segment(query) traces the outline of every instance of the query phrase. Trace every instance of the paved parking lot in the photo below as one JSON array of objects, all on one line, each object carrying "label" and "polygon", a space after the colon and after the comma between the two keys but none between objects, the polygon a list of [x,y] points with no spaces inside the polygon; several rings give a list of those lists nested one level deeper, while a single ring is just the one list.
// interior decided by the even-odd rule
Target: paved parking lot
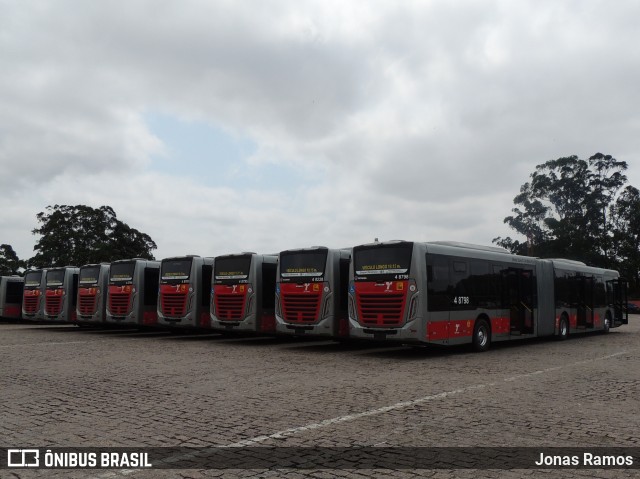
[{"label": "paved parking lot", "polygon": [[[174,335],[160,331],[93,330],[74,327],[0,323],[0,447],[276,446],[383,446],[640,447],[640,316],[630,316],[630,324],[605,335],[596,334],[564,341],[542,340],[496,345],[488,353],[476,354],[464,348],[434,350],[276,338],[243,338],[215,335]],[[248,470],[0,471],[0,477],[95,477],[99,478],[212,477],[520,477],[527,474],[548,477],[629,477],[629,471],[611,470],[516,471],[424,470],[283,470]]]}]

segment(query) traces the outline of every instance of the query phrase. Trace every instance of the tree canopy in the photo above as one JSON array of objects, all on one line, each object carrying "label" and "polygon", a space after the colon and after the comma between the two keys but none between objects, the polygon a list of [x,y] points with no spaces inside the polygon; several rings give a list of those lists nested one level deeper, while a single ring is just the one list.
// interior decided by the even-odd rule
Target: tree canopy
[{"label": "tree canopy", "polygon": [[626,162],[617,160],[610,155],[598,153],[585,160],[575,156],[564,157],[538,165],[530,176],[530,180],[521,186],[520,192],[514,199],[513,214],[505,218],[504,222],[527,239],[523,241],[510,238],[495,238],[494,242],[517,254],[542,257],[559,257],[584,261],[588,264],[602,267],[619,269],[638,287],[638,268],[640,264],[640,194],[636,188],[626,185],[627,179],[624,173],[628,167]]},{"label": "tree canopy", "polygon": [[150,236],[131,227],[117,219],[115,211],[110,206],[102,206],[96,209],[85,205],[56,205],[47,207],[45,212],[39,212],[36,217],[40,225],[31,232],[41,236],[34,247],[36,254],[28,262],[30,267],[39,268],[57,266],[75,265],[79,266],[92,263],[111,262],[120,259],[137,257],[149,259],[154,259],[152,252],[157,247]]},{"label": "tree canopy", "polygon": [[0,275],[10,276],[19,274],[26,267],[26,263],[18,258],[17,254],[9,244],[2,244],[0,247]]}]

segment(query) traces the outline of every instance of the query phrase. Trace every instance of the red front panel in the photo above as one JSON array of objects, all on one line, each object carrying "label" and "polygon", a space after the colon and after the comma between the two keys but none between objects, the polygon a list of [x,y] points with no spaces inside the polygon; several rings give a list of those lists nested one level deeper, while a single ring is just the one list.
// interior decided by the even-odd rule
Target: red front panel
[{"label": "red front panel", "polygon": [[97,310],[97,288],[79,288],[78,309],[81,316],[91,316],[95,314]]},{"label": "red front panel", "polygon": [[151,325],[155,325],[158,323],[158,319],[157,312],[155,311],[145,311],[143,314],[143,325],[149,326]]},{"label": "red front panel", "polygon": [[311,324],[319,321],[319,313],[323,290],[324,283],[304,283],[300,284],[292,283],[280,283],[280,292],[282,316],[285,322],[295,324]]},{"label": "red front panel", "polygon": [[4,317],[7,318],[19,318],[21,314],[21,309],[19,305],[6,305],[4,309]]},{"label": "red front panel", "polygon": [[409,280],[402,281],[370,282],[355,282],[355,292],[358,316],[358,321],[362,326],[379,327],[394,327],[401,326],[404,322],[407,292]]},{"label": "red front panel", "polygon": [[215,316],[221,321],[240,321],[244,319],[244,315],[247,291],[248,287],[244,284],[237,284],[233,285],[214,285],[214,298]]},{"label": "red front panel", "polygon": [[261,319],[260,328],[260,332],[276,332],[276,323],[274,314],[263,314]]},{"label": "red front panel", "polygon": [[45,314],[52,316],[56,316],[61,314],[63,306],[63,298],[64,290],[61,288],[57,289],[47,289],[45,296]]},{"label": "red front panel", "polygon": [[165,284],[160,286],[160,308],[163,316],[171,318],[181,318],[187,315],[187,301],[189,286],[188,284],[170,285]]},{"label": "red front panel", "polygon": [[34,315],[38,312],[39,304],[40,290],[24,290],[23,304],[23,308],[26,314]]},{"label": "red front panel", "polygon": [[131,298],[132,286],[128,285],[124,286],[109,286],[109,298],[108,305],[110,313],[115,316],[127,316],[131,311]]}]

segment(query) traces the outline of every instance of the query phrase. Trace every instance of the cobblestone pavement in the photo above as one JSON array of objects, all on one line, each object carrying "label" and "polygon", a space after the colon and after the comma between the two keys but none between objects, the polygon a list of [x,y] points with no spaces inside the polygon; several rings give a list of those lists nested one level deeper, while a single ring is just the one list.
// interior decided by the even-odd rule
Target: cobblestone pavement
[{"label": "cobblestone pavement", "polygon": [[[419,349],[366,343],[350,344],[283,338],[243,338],[215,335],[172,335],[161,331],[95,330],[72,327],[0,323],[0,447],[287,446],[306,447],[381,446],[640,447],[640,316],[630,316],[630,324],[603,334],[575,337],[563,342],[548,339],[495,345],[488,353],[476,354],[466,349]],[[140,478],[279,477],[289,478],[452,477],[629,477],[629,471],[613,470],[349,470],[15,470],[0,470],[0,477]]]}]

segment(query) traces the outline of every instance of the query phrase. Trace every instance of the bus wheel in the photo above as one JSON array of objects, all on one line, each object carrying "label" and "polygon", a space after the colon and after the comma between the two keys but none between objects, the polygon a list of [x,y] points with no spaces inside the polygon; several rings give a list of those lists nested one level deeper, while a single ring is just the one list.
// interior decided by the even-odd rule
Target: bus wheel
[{"label": "bus wheel", "polygon": [[482,318],[478,318],[475,323],[472,342],[473,348],[476,352],[483,352],[489,349],[491,342],[491,333],[490,329],[489,324],[486,319]]},{"label": "bus wheel", "polygon": [[560,319],[559,326],[559,334],[558,338],[561,340],[565,340],[568,338],[569,334],[569,322],[567,317],[564,313]]}]

